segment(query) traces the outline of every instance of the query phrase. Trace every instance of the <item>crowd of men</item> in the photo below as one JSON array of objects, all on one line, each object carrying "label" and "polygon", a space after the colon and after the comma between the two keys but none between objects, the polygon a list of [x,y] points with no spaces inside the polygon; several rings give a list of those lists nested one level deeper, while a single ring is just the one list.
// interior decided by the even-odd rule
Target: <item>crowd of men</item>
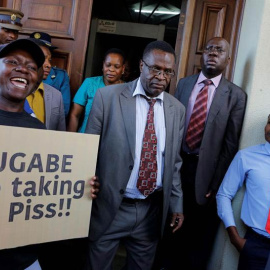
[{"label": "crowd of men", "polygon": [[[223,74],[230,60],[230,48],[228,42],[220,37],[214,37],[207,42],[201,57],[201,72],[178,81],[174,97],[166,91],[175,73],[176,54],[171,45],[163,41],[150,42],[145,48],[140,63],[140,76],[135,81],[107,86],[97,90],[84,133],[101,135],[95,176],[91,180],[93,202],[89,235],[85,248],[80,257],[83,263],[72,264],[69,269],[110,270],[120,242],[125,246],[127,253],[125,269],[134,270],[161,269],[206,270],[221,217],[232,243],[240,253],[239,270],[265,269],[270,249],[270,220],[269,216],[270,190],[268,171],[270,159],[270,116],[265,129],[266,143],[237,152],[246,108],[247,96],[242,89],[226,79]],[[64,130],[65,120],[69,107],[70,97],[64,102],[65,96],[61,90],[47,84],[55,78],[50,63],[53,48],[49,34],[36,32],[27,39],[18,39],[18,32],[21,28],[20,20],[23,16],[22,12],[0,8],[3,17],[0,23],[0,104],[0,124],[31,128]],[[61,263],[39,264],[39,244],[0,251],[0,269],[62,269],[68,269],[63,256],[55,256]],[[245,184],[246,188],[241,217],[248,228],[246,236],[242,239],[238,234],[232,212],[231,201],[240,187]],[[11,19],[10,12],[18,14],[16,24]],[[50,260],[51,253],[47,258],[43,253],[42,261]],[[54,120],[49,121],[52,109]]]}]

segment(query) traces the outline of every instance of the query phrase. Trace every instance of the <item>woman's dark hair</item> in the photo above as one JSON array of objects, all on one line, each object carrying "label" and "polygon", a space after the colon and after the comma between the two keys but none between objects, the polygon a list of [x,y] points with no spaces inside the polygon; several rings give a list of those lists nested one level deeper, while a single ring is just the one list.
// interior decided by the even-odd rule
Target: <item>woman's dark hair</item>
[{"label": "woman's dark hair", "polygon": [[123,60],[123,64],[124,64],[126,59],[125,57],[125,53],[120,49],[116,48],[112,48],[108,50],[107,50],[104,56],[104,61],[108,55],[111,54],[118,54],[122,56]]}]

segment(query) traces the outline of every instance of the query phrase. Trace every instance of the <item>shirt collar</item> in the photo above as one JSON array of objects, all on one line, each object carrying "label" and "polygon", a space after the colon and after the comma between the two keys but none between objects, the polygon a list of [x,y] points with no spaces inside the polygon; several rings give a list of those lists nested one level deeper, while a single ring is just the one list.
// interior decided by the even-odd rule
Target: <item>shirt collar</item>
[{"label": "shirt collar", "polygon": [[[141,85],[140,77],[137,82],[137,85],[133,94],[133,97],[138,95],[142,95],[148,97],[146,98],[151,98],[147,96],[144,89],[143,88],[142,83]],[[160,100],[162,102],[164,98],[164,92],[162,92],[162,93],[158,95],[159,96],[152,98],[155,99]]]},{"label": "shirt collar", "polygon": [[[213,83],[215,87],[216,88],[217,88],[219,84],[222,77],[222,74],[219,75],[213,78],[211,78],[211,80]],[[197,82],[198,84],[203,83],[201,82],[207,79],[202,72],[200,72]]]},{"label": "shirt collar", "polygon": [[32,95],[35,95],[36,92],[40,92],[42,96],[43,94],[44,96],[44,86],[43,82],[41,82],[37,89],[32,92]]},{"label": "shirt collar", "polygon": [[43,95],[44,91],[44,83],[42,82],[41,81],[40,85],[39,85],[37,90],[41,92]]}]

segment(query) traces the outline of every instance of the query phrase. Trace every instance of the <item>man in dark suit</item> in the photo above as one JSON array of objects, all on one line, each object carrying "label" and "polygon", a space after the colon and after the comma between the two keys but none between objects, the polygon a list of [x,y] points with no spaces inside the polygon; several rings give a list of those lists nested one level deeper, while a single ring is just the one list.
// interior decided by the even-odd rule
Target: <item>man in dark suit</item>
[{"label": "man in dark suit", "polygon": [[[172,230],[177,231],[181,226],[183,221],[182,206],[182,194],[180,176],[180,169],[182,162],[180,155],[180,149],[184,127],[185,111],[183,105],[172,96],[165,92],[174,73],[175,57],[175,52],[169,44],[163,41],[155,41],[148,44],[145,49],[140,64],[141,78],[129,83],[114,85],[99,89],[96,93],[85,133],[100,134],[100,142],[96,174],[99,178],[101,188],[96,201],[93,204],[90,229],[87,269],[110,269],[115,254],[120,241],[124,242],[127,252],[127,269],[151,269],[159,236],[164,227],[168,211],[172,212],[170,222]],[[153,132],[146,142],[145,139],[149,131]]]},{"label": "man in dark suit", "polygon": [[[245,111],[247,96],[242,89],[225,79],[222,74],[230,60],[229,51],[229,44],[224,38],[216,37],[208,41],[204,50],[201,60],[202,71],[200,74],[194,75],[181,79],[178,84],[175,96],[186,108],[186,120],[181,155],[183,159],[183,165],[181,171],[182,184],[183,188],[185,221],[182,229],[179,235],[179,242],[175,242],[173,246],[176,253],[174,258],[186,265],[181,269],[206,269],[207,262],[209,257],[219,222],[217,214],[215,196],[219,186],[232,160],[238,149],[239,142]],[[201,95],[205,88],[206,97]]]}]

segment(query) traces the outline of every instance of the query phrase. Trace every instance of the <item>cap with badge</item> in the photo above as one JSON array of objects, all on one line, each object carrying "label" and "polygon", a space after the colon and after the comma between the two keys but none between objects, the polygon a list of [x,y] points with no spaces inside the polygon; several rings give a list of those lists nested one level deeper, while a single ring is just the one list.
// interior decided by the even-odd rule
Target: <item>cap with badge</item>
[{"label": "cap with badge", "polygon": [[38,67],[39,68],[42,66],[45,60],[45,58],[43,52],[39,46],[34,42],[28,39],[19,39],[12,42],[2,45],[0,45],[0,58],[2,58],[4,57],[10,52],[18,49],[26,51],[32,56]]},{"label": "cap with badge", "polygon": [[0,27],[3,27],[8,29],[17,30],[19,31],[22,30],[22,25],[21,20],[25,14],[18,10],[17,10],[0,7]]},{"label": "cap with badge", "polygon": [[38,44],[42,46],[46,46],[47,47],[51,50],[53,50],[57,48],[59,47],[57,47],[52,45],[51,40],[51,36],[49,34],[42,32],[34,32],[30,35],[30,39],[34,39],[32,40],[34,41]]}]

